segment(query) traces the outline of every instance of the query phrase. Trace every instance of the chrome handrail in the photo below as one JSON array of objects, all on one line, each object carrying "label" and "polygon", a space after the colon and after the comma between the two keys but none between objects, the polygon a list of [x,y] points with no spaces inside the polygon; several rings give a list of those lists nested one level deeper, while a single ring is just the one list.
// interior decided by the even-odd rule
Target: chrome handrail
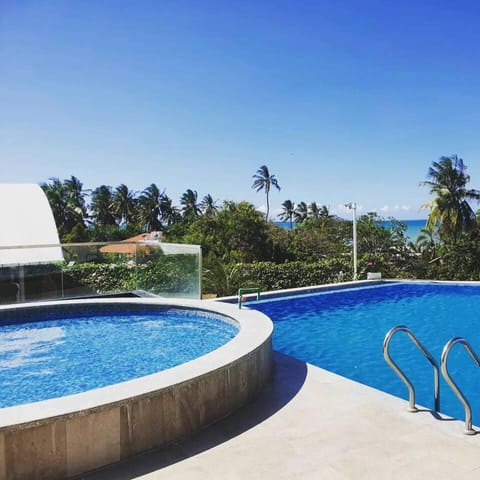
[{"label": "chrome handrail", "polygon": [[239,288],[238,293],[238,308],[241,309],[242,307],[242,303],[247,299],[243,297],[245,296],[243,295],[254,293],[256,294],[256,300],[258,301],[260,298],[260,288],[254,287],[250,287],[252,288]]},{"label": "chrome handrail", "polygon": [[392,359],[389,350],[390,341],[395,334],[400,331],[405,332],[432,365],[434,370],[434,411],[437,412],[440,410],[439,369],[435,360],[428,350],[425,348],[408,327],[401,325],[392,328],[386,335],[383,344],[383,352],[385,360],[399,377],[407,386],[409,393],[409,411],[414,412],[419,411],[415,405],[415,390],[411,382],[404,373]]},{"label": "chrome handrail", "polygon": [[441,357],[441,370],[443,376],[453,391],[457,396],[463,405],[465,410],[465,428],[464,433],[468,435],[473,435],[477,433],[472,427],[472,419],[471,408],[469,403],[465,396],[461,391],[448,372],[447,363],[449,353],[454,345],[458,343],[462,344],[476,364],[476,365],[480,367],[480,360],[467,340],[460,337],[456,337],[447,342],[447,343],[444,347]]}]

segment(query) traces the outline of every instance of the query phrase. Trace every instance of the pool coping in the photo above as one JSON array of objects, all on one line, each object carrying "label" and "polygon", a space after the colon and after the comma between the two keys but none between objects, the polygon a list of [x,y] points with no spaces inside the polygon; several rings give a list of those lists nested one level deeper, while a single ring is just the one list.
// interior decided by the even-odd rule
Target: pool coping
[{"label": "pool coping", "polygon": [[[273,366],[272,355],[272,341],[273,324],[264,314],[248,309],[241,311],[228,304],[206,304],[198,300],[179,300],[146,298],[130,299],[123,298],[42,302],[28,305],[4,306],[0,312],[18,312],[22,309],[51,308],[57,312],[73,310],[73,305],[80,306],[82,311],[96,305],[107,309],[114,305],[159,307],[197,311],[237,323],[239,330],[236,336],[221,347],[194,360],[160,372],[104,387],[58,398],[0,409],[0,479],[19,480],[38,478],[49,480],[75,477],[155,448],[163,447],[191,435],[237,410],[257,396],[271,376]],[[139,349],[139,355],[149,354]]]},{"label": "pool coping", "polygon": [[[185,440],[162,451],[156,451],[87,476],[85,480],[116,480],[120,478],[151,480],[162,478],[207,478],[211,480],[261,478],[265,480],[290,479],[345,479],[366,480],[386,478],[400,480],[409,478],[443,480],[476,478],[480,469],[478,450],[479,436],[465,436],[462,431],[463,423],[446,418],[436,419],[428,409],[415,413],[407,412],[407,401],[306,363],[303,367],[305,379],[301,386],[283,407],[271,413],[270,406],[286,395],[290,397],[291,383],[295,382],[299,361],[294,359],[284,359],[277,366],[276,380],[260,397],[234,415],[209,428],[195,437]],[[260,420],[251,425],[251,419],[259,416]],[[260,414],[266,411],[266,419]]]},{"label": "pool coping", "polygon": [[[360,280],[352,281],[318,285],[277,290],[262,291],[260,295],[261,300],[273,299],[277,297],[286,296],[294,296],[298,294],[307,294],[328,291],[339,291],[353,288],[372,287],[376,286],[400,283],[427,283],[440,284],[463,285],[480,285],[480,281],[435,280],[421,279],[410,279],[382,278],[384,279]],[[238,300],[238,295],[227,296],[202,300],[206,302],[213,302],[236,303]],[[249,303],[255,303],[255,300],[248,300],[241,303],[247,308]],[[244,297],[253,298],[256,294],[245,294]]]},{"label": "pool coping", "polygon": [[[480,286],[480,281],[472,280],[440,280],[418,279],[384,279],[360,280],[304,287],[263,292],[261,294],[260,301],[274,300],[279,297],[294,298],[298,296],[324,292],[334,292],[359,288],[371,288],[405,283],[422,284]],[[237,302],[239,296],[224,297],[206,300],[230,303]],[[363,386],[366,386],[360,382],[330,371],[324,370],[327,372]],[[451,417],[442,412],[436,412],[442,416],[448,418],[454,421],[463,422],[461,418]],[[381,393],[402,400],[401,398],[379,389],[368,386],[368,387]],[[243,302],[241,305],[248,309],[249,304],[256,304],[255,298],[251,300]],[[473,424],[474,429],[479,429],[477,433],[480,433],[480,423],[478,424]],[[255,294],[246,295],[253,297]],[[322,367],[314,366],[323,370]],[[425,407],[418,407],[425,410]]]},{"label": "pool coping", "polygon": [[[386,283],[395,283],[398,281],[394,279],[376,279],[374,280],[361,280],[335,283],[303,287],[299,287],[287,289],[265,291],[260,294],[260,299],[269,299],[286,295],[290,295],[312,293],[326,291],[331,291],[342,290],[354,287],[367,286],[373,286]],[[233,303],[238,301],[238,295],[229,296],[207,299],[203,301],[207,302],[218,302]],[[252,297],[257,294],[246,294],[245,297]],[[249,299],[247,302],[242,303],[242,305],[248,306]]]},{"label": "pool coping", "polygon": [[[191,308],[207,313],[211,311],[234,321],[239,327],[239,332],[233,339],[217,349],[202,356],[178,366],[156,373],[119,383],[75,394],[22,405],[0,408],[0,431],[7,429],[14,423],[18,429],[22,424],[33,423],[39,424],[57,417],[79,415],[81,411],[121,404],[130,398],[145,395],[151,392],[185,382],[192,378],[204,375],[213,370],[227,366],[240,357],[247,355],[252,351],[252,343],[256,348],[273,334],[273,324],[264,314],[250,309],[239,309],[224,303],[205,303],[199,300],[179,300],[152,298],[104,298],[100,299],[62,300],[61,305],[115,304],[152,305],[160,305]],[[43,301],[27,304],[0,306],[0,312],[4,310],[41,307],[45,308],[51,305],[59,305],[57,301]]]}]

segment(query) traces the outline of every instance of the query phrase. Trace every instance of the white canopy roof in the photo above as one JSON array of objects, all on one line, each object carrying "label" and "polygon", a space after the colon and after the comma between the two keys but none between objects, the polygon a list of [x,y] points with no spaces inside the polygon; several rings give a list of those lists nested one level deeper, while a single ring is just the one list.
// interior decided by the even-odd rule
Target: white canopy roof
[{"label": "white canopy roof", "polygon": [[[39,185],[33,184],[0,184],[0,266],[9,266],[48,263],[63,261],[63,257],[55,222],[48,200]],[[59,245],[52,247],[40,247],[43,245]]]}]

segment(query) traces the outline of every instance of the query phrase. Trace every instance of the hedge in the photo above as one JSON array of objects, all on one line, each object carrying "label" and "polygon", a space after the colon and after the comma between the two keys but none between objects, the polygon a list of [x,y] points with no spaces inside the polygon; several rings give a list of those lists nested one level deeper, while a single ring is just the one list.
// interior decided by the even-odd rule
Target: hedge
[{"label": "hedge", "polygon": [[351,280],[351,261],[340,259],[328,259],[312,263],[298,262],[299,261],[282,263],[264,262],[260,262],[245,264],[237,264],[238,283],[242,286],[248,286],[261,288],[263,290],[276,290],[316,285],[341,281]]},{"label": "hedge", "polygon": [[119,291],[144,290],[151,293],[178,294],[189,296],[196,296],[198,292],[198,261],[195,255],[167,255],[153,262],[141,264],[117,263],[105,264],[87,263],[70,265],[63,268],[65,291],[82,289],[87,292],[104,293]]}]

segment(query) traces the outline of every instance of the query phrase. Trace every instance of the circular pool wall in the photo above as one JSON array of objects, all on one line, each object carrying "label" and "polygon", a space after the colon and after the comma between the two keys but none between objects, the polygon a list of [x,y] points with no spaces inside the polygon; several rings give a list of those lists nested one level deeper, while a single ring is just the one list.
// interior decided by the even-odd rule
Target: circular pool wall
[{"label": "circular pool wall", "polygon": [[35,319],[40,311],[58,314],[89,310],[139,308],[156,309],[177,308],[222,318],[238,326],[239,332],[234,338],[220,348],[198,358],[170,369],[124,382],[64,397],[0,409],[0,479],[27,479],[36,478],[51,479],[68,478],[96,468],[116,462],[149,449],[161,447],[189,435],[231,413],[255,397],[271,375],[272,365],[271,337],[274,326],[262,313],[225,304],[211,302],[129,298],[125,299],[77,300],[39,303],[0,307],[0,321],[8,321],[12,316]]}]

